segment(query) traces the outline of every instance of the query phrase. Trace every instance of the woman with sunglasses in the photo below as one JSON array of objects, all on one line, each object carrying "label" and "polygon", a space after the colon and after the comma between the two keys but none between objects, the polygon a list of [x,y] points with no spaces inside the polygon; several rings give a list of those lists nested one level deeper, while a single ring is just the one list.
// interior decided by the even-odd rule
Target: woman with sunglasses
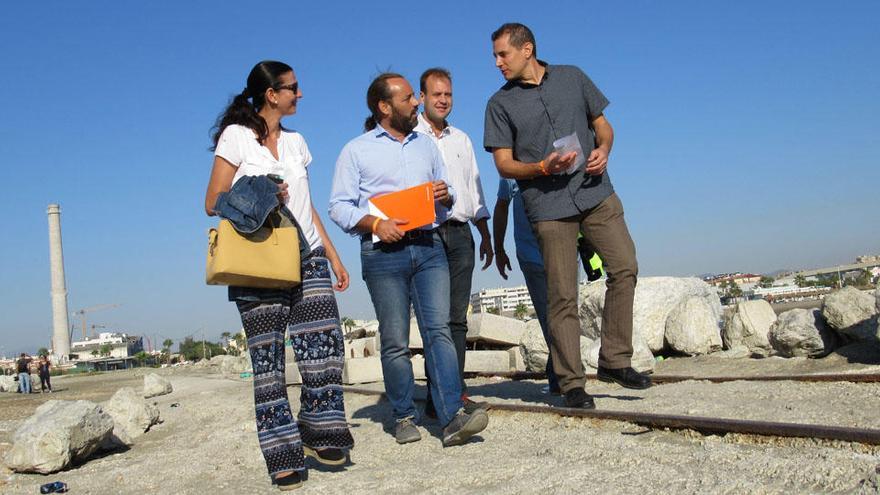
[{"label": "woman with sunglasses", "polygon": [[[258,439],[272,482],[284,491],[300,487],[305,470],[304,454],[325,465],[344,465],[353,442],[345,417],[341,380],[344,355],[343,340],[334,290],[343,291],[349,286],[349,277],[311,201],[306,167],[311,163],[311,156],[305,141],[299,133],[285,129],[281,124],[281,118],[296,113],[298,100],[303,96],[291,66],[275,61],[263,61],[254,66],[247,79],[247,87],[235,97],[218,119],[213,137],[215,157],[205,200],[206,213],[213,216],[218,194],[228,191],[240,177],[274,174],[284,179],[279,185],[279,199],[294,216],[312,252],[302,259],[302,284],[290,289],[229,288],[229,299],[235,302],[240,313],[254,370],[254,392]],[[294,419],[288,400],[285,379],[285,329],[289,331],[302,382],[299,415]],[[331,270],[337,279],[334,285],[330,277]]]}]

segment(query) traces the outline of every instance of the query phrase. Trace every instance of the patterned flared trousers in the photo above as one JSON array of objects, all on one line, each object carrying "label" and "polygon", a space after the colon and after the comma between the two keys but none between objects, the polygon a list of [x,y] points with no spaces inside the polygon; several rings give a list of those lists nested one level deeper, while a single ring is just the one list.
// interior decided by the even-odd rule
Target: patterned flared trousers
[{"label": "patterned flared trousers", "polygon": [[[343,335],[341,331],[337,303],[333,292],[329,266],[323,248],[317,248],[302,263],[302,284],[290,290],[250,290],[249,297],[237,299],[254,371],[254,394],[258,439],[270,476],[274,479],[277,473],[304,470],[303,445],[316,449],[335,448],[348,450],[354,444],[346,422],[341,381],[344,357]],[[302,378],[299,415],[294,419],[288,399],[285,377],[285,328],[289,330],[296,361]]]}]

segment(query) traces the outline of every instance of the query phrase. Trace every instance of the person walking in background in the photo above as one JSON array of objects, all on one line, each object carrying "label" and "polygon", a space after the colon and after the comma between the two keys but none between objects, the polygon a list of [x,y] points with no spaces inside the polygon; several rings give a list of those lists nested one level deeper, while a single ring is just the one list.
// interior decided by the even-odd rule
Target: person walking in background
[{"label": "person walking in background", "polygon": [[25,353],[21,353],[19,358],[16,362],[16,366],[19,379],[19,392],[25,394],[31,394],[31,385],[29,368],[32,358]]},{"label": "person walking in background", "polygon": [[[522,272],[546,343],[550,349],[551,338],[547,318],[547,283],[542,256],[538,242],[529,223],[516,180],[502,178],[499,182],[497,199],[493,214],[493,234],[495,241],[496,266],[501,276],[506,280],[508,276],[505,270],[511,270],[511,265],[504,247],[504,242],[507,230],[509,205],[513,204],[514,236],[517,261]],[[557,395],[561,393],[556,375],[553,368],[552,356],[548,356],[545,370],[548,380],[548,392]]]},{"label": "person walking in background", "polygon": [[[537,59],[536,43],[532,32],[520,23],[503,24],[491,36],[496,64],[507,82],[486,103],[484,146],[492,155],[501,177],[517,179],[528,216],[540,244],[548,285],[548,316],[553,364],[567,407],[595,408],[594,400],[584,391],[585,377],[579,349],[580,329],[577,310],[577,237],[580,230],[605,262],[608,287],[602,322],[598,377],[604,381],[614,381],[626,387],[644,389],[651,385],[650,378],[631,368],[632,347],[633,301],[638,269],[635,248],[626,225],[622,203],[614,191],[606,169],[613,142],[613,129],[603,113],[609,101],[578,67],[548,64]],[[553,142],[573,134],[580,148],[582,163],[572,170],[580,156],[575,150],[557,152]]]},{"label": "person walking in background", "polygon": [[[481,237],[479,252],[484,271],[493,261],[493,251],[487,222],[489,215],[485,202],[473,145],[467,134],[449,124],[448,119],[453,107],[453,97],[451,75],[446,69],[432,68],[425,71],[420,78],[420,98],[424,111],[419,116],[415,130],[430,137],[438,147],[445,163],[450,185],[456,192],[456,200],[446,220],[439,226],[438,231],[448,260],[450,283],[450,303],[449,326],[457,356],[459,373],[463,376],[466,354],[467,318],[475,259],[475,245],[469,222],[475,225]],[[485,403],[476,403],[467,397],[465,381],[461,379],[462,397],[465,411],[471,413],[479,407],[486,407]],[[426,416],[437,418],[430,390],[431,373],[426,369],[428,392],[425,410]]]},{"label": "person walking in background", "polygon": [[[307,168],[313,159],[302,135],[281,126],[281,118],[295,114],[302,93],[292,67],[281,62],[263,61],[254,66],[247,79],[247,86],[219,117],[214,136],[215,158],[205,201],[206,213],[214,215],[219,196],[227,193],[235,182],[246,176],[278,175],[284,180],[278,187],[280,201],[294,217],[310,251],[301,261],[302,284],[290,289],[229,288],[229,299],[235,302],[240,313],[254,370],[254,391],[258,438],[270,477],[283,490],[300,487],[305,469],[304,454],[325,465],[343,465],[354,442],[346,422],[341,381],[344,358],[343,338],[334,290],[343,291],[349,286],[349,277],[311,202]],[[288,399],[285,377],[285,332],[288,328],[302,382],[298,419],[294,419]],[[335,285],[331,280],[330,271],[337,277]]]},{"label": "person walking in background", "polygon": [[[416,132],[418,102],[409,83],[400,74],[384,73],[373,80],[367,91],[367,105],[371,113],[365,124],[365,133],[346,143],[337,161],[329,206],[330,216],[346,233],[360,236],[362,271],[379,323],[382,366],[386,391],[396,420],[395,439],[400,444],[421,440],[421,433],[415,425],[416,413],[413,400],[414,380],[409,347],[410,305],[414,309],[423,342],[427,369],[432,378],[430,387],[438,418],[443,426],[442,442],[445,447],[462,444],[488,425],[488,414],[480,407],[468,414],[463,408],[460,376],[455,348],[449,330],[449,267],[437,227],[446,217],[454,201],[454,192],[447,184],[447,172],[440,152],[429,136]],[[375,196],[432,182],[436,222],[404,233],[399,227],[409,222],[400,218],[383,219],[370,213],[368,201]],[[373,243],[372,235],[378,236],[379,242]]]},{"label": "person walking in background", "polygon": [[50,361],[46,355],[42,355],[39,359],[38,364],[38,373],[41,383],[41,393],[45,392],[48,388],[48,392],[52,393],[52,389],[50,381]]}]

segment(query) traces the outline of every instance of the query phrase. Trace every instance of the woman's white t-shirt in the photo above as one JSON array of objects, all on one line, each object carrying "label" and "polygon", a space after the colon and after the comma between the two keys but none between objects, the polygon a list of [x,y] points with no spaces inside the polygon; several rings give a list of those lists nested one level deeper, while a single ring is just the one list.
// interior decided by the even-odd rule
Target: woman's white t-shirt
[{"label": "woman's white t-shirt", "polygon": [[272,174],[280,175],[288,185],[289,196],[286,205],[298,222],[311,249],[322,246],[321,241],[313,222],[307,167],[313,159],[301,134],[291,131],[282,131],[278,143],[279,160],[275,159],[271,152],[257,141],[256,135],[250,128],[240,125],[230,125],[223,130],[216,147],[215,155],[224,159],[237,168],[232,184],[242,177]]}]

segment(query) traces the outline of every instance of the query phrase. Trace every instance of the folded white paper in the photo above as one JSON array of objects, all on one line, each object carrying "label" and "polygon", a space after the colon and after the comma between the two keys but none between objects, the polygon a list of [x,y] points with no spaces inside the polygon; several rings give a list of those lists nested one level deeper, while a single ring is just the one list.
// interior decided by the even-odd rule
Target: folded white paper
[{"label": "folded white paper", "polygon": [[559,175],[566,174],[571,174],[577,171],[577,170],[586,160],[576,132],[556,140],[553,144],[555,151],[561,155],[571,152],[576,152],[577,156],[573,164],[567,169],[558,173]]}]

